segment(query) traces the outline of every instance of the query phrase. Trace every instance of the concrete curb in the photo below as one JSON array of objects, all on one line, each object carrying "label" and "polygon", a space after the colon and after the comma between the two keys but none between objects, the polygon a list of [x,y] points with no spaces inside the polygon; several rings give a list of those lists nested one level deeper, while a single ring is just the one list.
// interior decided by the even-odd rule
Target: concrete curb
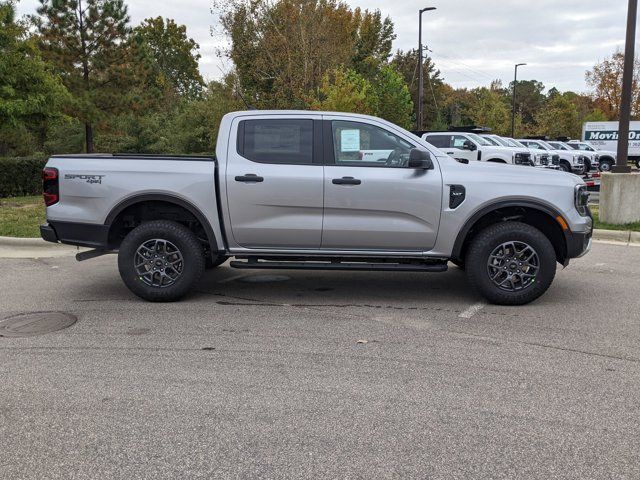
[{"label": "concrete curb", "polygon": [[594,229],[593,236],[593,240],[596,242],[613,242],[633,246],[640,246],[640,232]]},{"label": "concrete curb", "polygon": [[72,256],[81,251],[88,250],[85,248],[79,248],[74,246],[59,244],[48,242],[40,238],[29,238],[7,237],[0,236],[0,258],[40,258],[51,257]]}]

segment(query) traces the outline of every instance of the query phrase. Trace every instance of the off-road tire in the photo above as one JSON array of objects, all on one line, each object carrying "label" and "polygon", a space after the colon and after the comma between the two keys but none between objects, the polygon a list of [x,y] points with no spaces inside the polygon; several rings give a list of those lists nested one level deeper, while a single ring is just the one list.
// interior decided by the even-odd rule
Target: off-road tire
[{"label": "off-road tire", "polygon": [[[556,255],[553,246],[547,237],[539,230],[529,225],[519,222],[505,222],[492,225],[481,231],[472,241],[467,251],[465,265],[470,284],[491,303],[502,305],[521,305],[526,304],[540,297],[550,286],[554,278],[556,270]],[[490,278],[487,265],[491,254],[497,247],[506,242],[512,241],[524,242],[533,248],[539,257],[539,270],[533,282],[521,290],[507,291],[501,289]]]},{"label": "off-road tire", "polygon": [[[135,294],[145,300],[155,302],[169,302],[178,300],[188,293],[191,288],[203,273],[205,266],[204,250],[200,242],[192,231],[177,222],[165,220],[158,220],[143,223],[131,231],[124,239],[120,247],[118,255],[118,266],[121,277],[126,286]],[[169,241],[178,248],[183,260],[181,273],[173,284],[161,287],[148,285],[136,271],[134,261],[139,247],[145,243],[155,239],[159,239]]]}]

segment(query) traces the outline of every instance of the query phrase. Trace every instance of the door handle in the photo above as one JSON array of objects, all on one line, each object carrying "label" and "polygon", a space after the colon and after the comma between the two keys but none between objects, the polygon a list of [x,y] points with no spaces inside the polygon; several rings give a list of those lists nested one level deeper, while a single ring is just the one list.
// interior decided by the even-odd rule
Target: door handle
[{"label": "door handle", "polygon": [[362,183],[361,180],[353,178],[354,177],[343,177],[341,178],[332,180],[332,183],[338,185],[359,185]]},{"label": "door handle", "polygon": [[453,155],[456,153],[452,151],[448,152],[444,152],[447,153],[449,155]]},{"label": "door handle", "polygon": [[247,183],[251,182],[256,183],[263,182],[264,178],[255,174],[246,174],[244,175],[235,177],[235,181],[239,182],[243,182]]}]

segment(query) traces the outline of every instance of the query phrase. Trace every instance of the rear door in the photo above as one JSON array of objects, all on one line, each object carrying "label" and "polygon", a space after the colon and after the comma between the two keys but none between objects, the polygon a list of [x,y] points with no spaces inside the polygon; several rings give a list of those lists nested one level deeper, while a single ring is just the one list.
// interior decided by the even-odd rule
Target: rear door
[{"label": "rear door", "polygon": [[[438,162],[434,159],[434,170],[410,169],[407,165],[410,150],[415,147],[425,148],[412,143],[409,137],[393,131],[385,124],[346,117],[324,116],[325,193],[322,249],[335,250],[422,251],[430,250],[435,243],[441,212],[442,181]],[[375,161],[363,160],[362,151],[378,153],[370,157]]]},{"label": "rear door", "polygon": [[226,179],[227,202],[232,235],[237,245],[247,248],[295,248],[318,249],[321,244],[323,200],[323,175],[321,133],[321,116],[310,116],[264,115],[237,119],[231,132],[237,136],[236,141],[231,141],[227,158]]}]

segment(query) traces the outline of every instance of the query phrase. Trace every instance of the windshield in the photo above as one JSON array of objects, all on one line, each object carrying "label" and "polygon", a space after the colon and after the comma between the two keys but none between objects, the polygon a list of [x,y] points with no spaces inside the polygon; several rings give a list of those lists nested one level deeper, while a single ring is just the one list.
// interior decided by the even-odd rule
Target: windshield
[{"label": "windshield", "polygon": [[490,144],[496,146],[500,146],[496,139],[492,138],[493,137],[482,136],[483,139]]},{"label": "windshield", "polygon": [[549,150],[554,150],[557,149],[548,143],[540,140],[536,141],[546,149]]},{"label": "windshield", "polygon": [[468,133],[467,135],[472,139],[481,145],[486,146],[492,146],[492,143],[488,142],[487,140],[476,134],[472,133]]},{"label": "windshield", "polygon": [[503,138],[498,136],[493,136],[492,139],[497,142],[502,146],[508,147],[510,146],[508,142]]},{"label": "windshield", "polygon": [[523,148],[527,148],[525,145],[519,142],[512,138],[504,137],[506,138],[502,138],[507,142],[508,146],[515,147]]},{"label": "windshield", "polygon": [[563,142],[549,142],[549,144],[553,147],[558,150],[570,150],[570,148],[562,143]]}]

